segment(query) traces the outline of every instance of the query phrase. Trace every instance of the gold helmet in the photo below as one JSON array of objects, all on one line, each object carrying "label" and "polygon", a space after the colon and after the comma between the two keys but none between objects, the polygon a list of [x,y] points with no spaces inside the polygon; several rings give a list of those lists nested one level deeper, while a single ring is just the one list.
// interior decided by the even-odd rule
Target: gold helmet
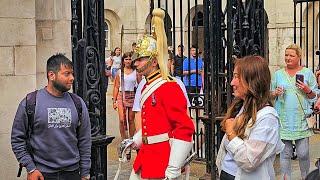
[{"label": "gold helmet", "polygon": [[164,26],[164,22],[163,20],[165,16],[165,12],[161,9],[157,8],[153,10],[152,15],[153,15],[151,23],[152,25],[152,35],[147,35],[143,36],[143,38],[139,40],[138,41],[135,51],[132,58],[134,60],[145,57],[149,57],[149,61],[155,58],[157,59],[161,74],[163,78],[164,79],[168,79],[169,81],[169,72],[167,67],[168,55],[167,37],[166,36]]},{"label": "gold helmet", "polygon": [[134,53],[132,59],[133,60],[140,59],[138,58],[148,57],[151,59],[157,56],[157,43],[155,39],[151,36],[150,35],[146,35],[141,39],[139,39]]}]

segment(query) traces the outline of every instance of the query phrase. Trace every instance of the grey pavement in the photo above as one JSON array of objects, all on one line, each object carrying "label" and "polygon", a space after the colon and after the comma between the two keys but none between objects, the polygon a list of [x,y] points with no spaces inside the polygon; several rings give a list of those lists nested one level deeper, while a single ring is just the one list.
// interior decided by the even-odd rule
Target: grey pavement
[{"label": "grey pavement", "polygon": [[[108,180],[113,180],[118,168],[119,164],[117,153],[117,147],[121,140],[118,125],[118,116],[116,111],[112,107],[111,101],[113,86],[113,84],[109,84],[108,88],[107,97],[107,129],[107,134],[112,135],[116,137],[112,143],[108,147]],[[320,135],[315,135],[310,138],[310,154],[311,160],[310,167],[310,171],[315,169],[315,165],[316,158],[320,158]],[[205,172],[206,165],[202,162],[193,162],[191,165],[191,171],[190,180],[195,180],[205,176],[206,170]],[[120,173],[119,180],[128,180],[132,169],[132,163],[136,155],[136,151],[133,151],[131,161],[127,163],[123,163]],[[298,160],[292,160],[292,174],[293,180],[297,180],[301,179],[300,177],[300,173]],[[276,173],[278,179],[280,179],[280,173],[279,156],[277,156],[274,166]]]}]

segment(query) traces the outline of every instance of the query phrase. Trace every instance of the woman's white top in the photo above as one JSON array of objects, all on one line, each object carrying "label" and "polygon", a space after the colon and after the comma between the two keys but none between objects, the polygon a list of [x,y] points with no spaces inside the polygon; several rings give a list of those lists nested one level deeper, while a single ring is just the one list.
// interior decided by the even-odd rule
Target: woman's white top
[{"label": "woman's white top", "polygon": [[[226,155],[223,160],[221,165],[221,169],[231,175],[236,176],[236,173],[238,169],[238,167],[235,160],[234,160],[233,156],[231,152],[227,151],[226,154]],[[226,138],[226,140],[224,142],[225,147],[227,146],[230,141]],[[243,111],[243,107],[242,107],[238,114],[235,116],[238,117]]]},{"label": "woman's white top", "polygon": [[[275,174],[274,170],[273,165],[276,155],[283,150],[284,146],[280,138],[279,131],[279,127],[278,116],[276,111],[273,107],[267,106],[257,112],[257,116],[256,123],[251,127],[247,127],[244,134],[248,137],[244,139],[237,137],[234,138],[228,143],[226,135],[223,137],[217,157],[216,164],[220,173],[221,173],[222,163],[225,159],[227,153],[230,153],[237,166],[237,168],[235,176],[235,180],[271,180],[275,179]],[[249,125],[251,121],[250,119]]]},{"label": "woman's white top", "polygon": [[113,59],[113,63],[111,67],[113,70],[115,68],[120,69],[121,67],[121,56],[113,56],[112,59]]},{"label": "woman's white top", "polygon": [[[137,75],[136,70],[135,70],[130,73],[131,74],[125,74],[124,72],[124,83],[123,87],[124,85],[124,90],[127,91],[134,91],[136,86],[137,86]],[[121,75],[121,70],[118,70],[118,72],[120,80],[120,86],[119,91],[122,91],[122,87],[121,82],[122,82]]]}]

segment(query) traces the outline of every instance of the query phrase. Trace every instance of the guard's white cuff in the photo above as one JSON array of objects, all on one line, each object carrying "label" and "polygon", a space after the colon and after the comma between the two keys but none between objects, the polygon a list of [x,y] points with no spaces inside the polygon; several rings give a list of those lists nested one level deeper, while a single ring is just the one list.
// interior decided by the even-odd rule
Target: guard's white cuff
[{"label": "guard's white cuff", "polygon": [[141,147],[142,141],[142,130],[140,129],[133,137],[134,144],[133,144],[132,148],[137,149],[139,149]]},{"label": "guard's white cuff", "polygon": [[184,162],[188,156],[192,148],[192,142],[189,142],[177,139],[172,139],[170,156],[168,166],[165,173],[166,177],[167,177],[170,179],[176,178],[180,176],[181,174],[181,167],[182,167]]}]

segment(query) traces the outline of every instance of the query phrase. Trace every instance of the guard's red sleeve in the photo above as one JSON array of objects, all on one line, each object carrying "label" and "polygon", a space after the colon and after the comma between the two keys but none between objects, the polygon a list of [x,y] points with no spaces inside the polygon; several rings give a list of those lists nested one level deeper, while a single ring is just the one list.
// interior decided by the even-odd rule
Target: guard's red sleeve
[{"label": "guard's red sleeve", "polygon": [[194,131],[194,125],[187,113],[187,102],[185,97],[180,87],[177,83],[173,82],[168,83],[164,84],[164,88],[166,92],[163,98],[164,108],[168,117],[172,130],[172,132],[173,138],[182,140],[190,142],[192,141],[192,139]]}]

